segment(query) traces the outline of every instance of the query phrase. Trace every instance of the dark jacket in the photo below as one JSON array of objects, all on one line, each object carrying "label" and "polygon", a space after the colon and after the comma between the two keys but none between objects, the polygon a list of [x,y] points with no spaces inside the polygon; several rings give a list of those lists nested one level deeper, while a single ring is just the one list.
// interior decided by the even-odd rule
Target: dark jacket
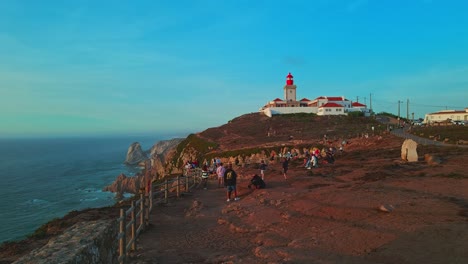
[{"label": "dark jacket", "polygon": [[231,186],[236,185],[237,175],[235,171],[231,169],[228,168],[225,172],[224,175],[224,185],[227,186]]},{"label": "dark jacket", "polygon": [[251,184],[248,185],[249,189],[250,189],[252,185],[257,189],[262,189],[266,187],[266,185],[265,183],[260,176],[256,175],[251,179]]}]

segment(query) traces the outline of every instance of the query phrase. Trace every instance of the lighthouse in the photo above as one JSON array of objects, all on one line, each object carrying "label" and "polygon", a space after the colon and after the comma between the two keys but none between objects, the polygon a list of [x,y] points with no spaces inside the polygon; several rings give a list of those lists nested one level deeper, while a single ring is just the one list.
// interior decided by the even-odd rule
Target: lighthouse
[{"label": "lighthouse", "polygon": [[293,75],[290,72],[286,77],[286,84],[284,87],[284,98],[287,103],[290,102],[295,102],[296,100],[296,85],[294,85]]}]

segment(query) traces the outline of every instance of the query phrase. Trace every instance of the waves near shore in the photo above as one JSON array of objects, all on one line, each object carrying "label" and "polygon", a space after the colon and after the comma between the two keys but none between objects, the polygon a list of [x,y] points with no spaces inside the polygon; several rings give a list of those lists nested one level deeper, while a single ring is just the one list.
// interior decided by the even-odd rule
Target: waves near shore
[{"label": "waves near shore", "polygon": [[139,141],[145,149],[149,149],[153,144],[163,138],[155,136],[137,138],[133,137],[121,138],[79,138],[57,139],[0,139],[0,192],[4,198],[0,199],[0,209],[2,213],[0,220],[0,242],[22,239],[35,231],[38,227],[54,218],[61,217],[71,211],[106,206],[115,203],[114,194],[102,191],[103,187],[113,182],[120,173],[131,175],[139,171],[139,168],[124,165],[123,163],[128,146],[135,141]]}]

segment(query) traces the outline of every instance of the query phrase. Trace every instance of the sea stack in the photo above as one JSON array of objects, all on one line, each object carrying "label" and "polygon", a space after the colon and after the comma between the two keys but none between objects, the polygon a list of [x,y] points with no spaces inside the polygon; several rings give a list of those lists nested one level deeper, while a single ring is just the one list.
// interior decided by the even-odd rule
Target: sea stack
[{"label": "sea stack", "polygon": [[140,144],[137,142],[135,142],[131,144],[127,152],[127,154],[125,162],[126,164],[133,165],[138,164],[138,163],[147,159],[147,157],[145,153],[143,151]]}]

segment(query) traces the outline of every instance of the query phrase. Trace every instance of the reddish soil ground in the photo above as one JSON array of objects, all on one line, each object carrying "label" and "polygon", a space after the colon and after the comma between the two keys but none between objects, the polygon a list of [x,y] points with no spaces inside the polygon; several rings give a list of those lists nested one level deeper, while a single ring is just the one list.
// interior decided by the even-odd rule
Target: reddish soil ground
[{"label": "reddish soil ground", "polygon": [[[465,166],[468,162],[468,149],[418,146],[418,155],[430,154],[442,158],[442,164],[430,165],[423,160],[413,163],[404,163],[400,158],[402,139],[390,136],[351,140],[342,155],[337,154],[335,164],[323,164],[318,168],[307,170],[302,165],[302,160],[293,161],[290,165],[288,180],[284,180],[279,163],[270,162],[266,176],[267,189],[251,190],[247,188],[249,177],[259,172],[255,165],[249,168],[235,168],[240,177],[238,184],[241,201],[227,202],[224,189],[217,188],[215,179],[210,180],[208,190],[198,189],[166,205],[158,205],[152,213],[150,228],[140,236],[137,252],[132,255],[131,263],[468,263],[468,174]],[[378,209],[383,205],[394,208],[392,212],[384,212]]]}]

